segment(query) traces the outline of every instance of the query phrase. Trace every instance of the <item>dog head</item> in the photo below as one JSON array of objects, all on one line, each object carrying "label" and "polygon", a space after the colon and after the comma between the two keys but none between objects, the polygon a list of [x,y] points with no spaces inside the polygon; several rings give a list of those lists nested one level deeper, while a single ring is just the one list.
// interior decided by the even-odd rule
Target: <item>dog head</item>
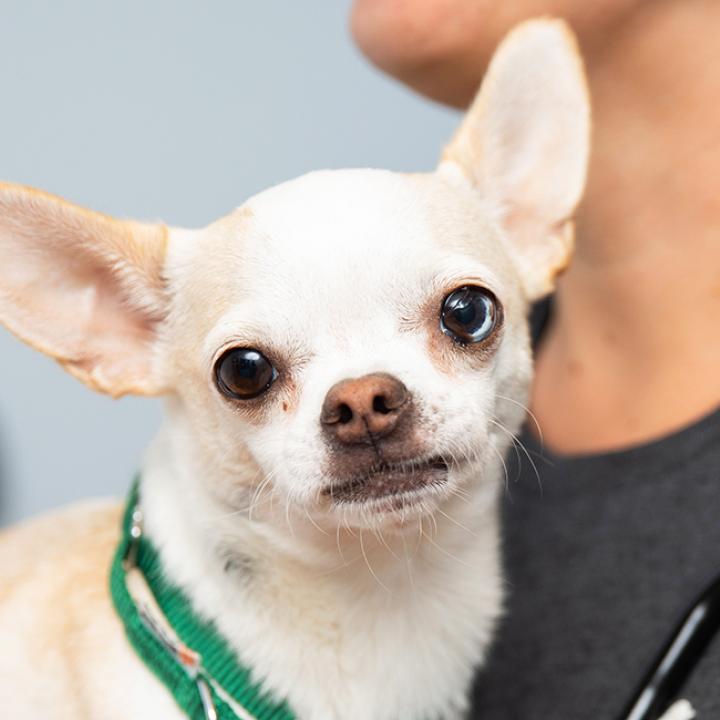
[{"label": "dog head", "polygon": [[186,427],[195,456],[203,461],[205,481],[228,499],[266,487],[321,523],[383,526],[434,509],[466,483],[487,480],[521,421],[532,367],[526,318],[529,304],[549,291],[572,250],[572,216],[583,187],[587,157],[589,113],[585,84],[574,44],[561,22],[535,20],[518,28],[500,45],[478,96],[433,174],[410,175],[374,170],[316,172],[263,192],[220,221],[198,231],[121,221],[77,208],[54,197],[13,185],[0,186],[0,319],[22,339],[57,359],[88,386],[112,394],[169,394]]}]

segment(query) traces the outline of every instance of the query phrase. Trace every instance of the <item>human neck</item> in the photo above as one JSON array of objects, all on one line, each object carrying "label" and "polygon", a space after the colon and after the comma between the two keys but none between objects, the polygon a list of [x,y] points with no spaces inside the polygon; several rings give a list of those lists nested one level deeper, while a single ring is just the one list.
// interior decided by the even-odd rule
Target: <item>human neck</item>
[{"label": "human neck", "polygon": [[578,241],[575,256],[565,276],[559,281],[552,324],[538,353],[533,406],[549,447],[567,453],[602,451],[647,441],[691,422],[720,404],[720,344],[716,330],[720,324],[720,197],[716,189],[720,180],[720,110],[710,100],[720,94],[720,57],[712,40],[703,41],[720,18],[720,8],[713,1],[646,3],[633,20],[586,52],[595,119],[594,148],[586,198],[578,218]]}]

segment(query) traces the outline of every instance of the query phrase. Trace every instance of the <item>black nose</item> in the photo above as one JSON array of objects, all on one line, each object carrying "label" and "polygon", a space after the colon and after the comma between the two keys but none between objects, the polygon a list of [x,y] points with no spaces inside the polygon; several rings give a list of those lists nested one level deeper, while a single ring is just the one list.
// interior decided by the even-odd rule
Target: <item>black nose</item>
[{"label": "black nose", "polygon": [[377,438],[389,435],[396,427],[408,408],[408,392],[404,384],[391,375],[383,373],[374,373],[359,378],[343,380],[334,385],[327,394],[322,409],[320,418],[327,432],[344,444],[365,443]]}]

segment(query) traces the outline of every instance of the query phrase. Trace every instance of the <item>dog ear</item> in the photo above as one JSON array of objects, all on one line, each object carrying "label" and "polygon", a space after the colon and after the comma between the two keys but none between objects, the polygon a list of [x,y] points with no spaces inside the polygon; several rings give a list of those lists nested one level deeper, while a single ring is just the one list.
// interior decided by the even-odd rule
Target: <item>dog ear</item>
[{"label": "dog ear", "polygon": [[117,396],[127,393],[156,394],[164,390],[154,367],[154,349],[157,328],[166,310],[162,272],[167,240],[167,230],[164,226],[122,221],[72,205],[56,197],[31,189],[9,184],[0,185],[0,321],[25,342],[58,360],[67,370],[94,389]]},{"label": "dog ear", "polygon": [[552,290],[555,277],[568,263],[573,243],[573,214],[584,187],[589,149],[590,109],[586,82],[576,43],[570,31],[563,21],[543,19],[525,22],[512,31],[501,44],[492,59],[478,94],[442,158],[440,172],[457,173],[457,168],[496,208],[520,270],[529,299],[536,299]]}]

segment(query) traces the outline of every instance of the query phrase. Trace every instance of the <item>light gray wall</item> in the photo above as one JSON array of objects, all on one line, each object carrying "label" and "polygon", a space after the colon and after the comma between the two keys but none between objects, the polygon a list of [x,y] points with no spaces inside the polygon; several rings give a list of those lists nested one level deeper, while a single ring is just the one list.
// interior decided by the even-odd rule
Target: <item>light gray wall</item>
[{"label": "light gray wall", "polygon": [[[164,220],[173,225],[201,226],[232,209],[257,190],[312,169],[349,166],[374,166],[405,170],[428,170],[457,122],[456,114],[423,101],[371,69],[353,48],[346,29],[349,1],[232,0],[209,2],[178,0],[79,0],[67,1],[5,0],[0,5],[0,178],[39,187],[98,210],[122,216]],[[131,398],[113,402],[86,389],[56,366],[0,330],[0,522],[6,523],[81,497],[124,493],[144,447],[160,421],[160,401]]]}]

